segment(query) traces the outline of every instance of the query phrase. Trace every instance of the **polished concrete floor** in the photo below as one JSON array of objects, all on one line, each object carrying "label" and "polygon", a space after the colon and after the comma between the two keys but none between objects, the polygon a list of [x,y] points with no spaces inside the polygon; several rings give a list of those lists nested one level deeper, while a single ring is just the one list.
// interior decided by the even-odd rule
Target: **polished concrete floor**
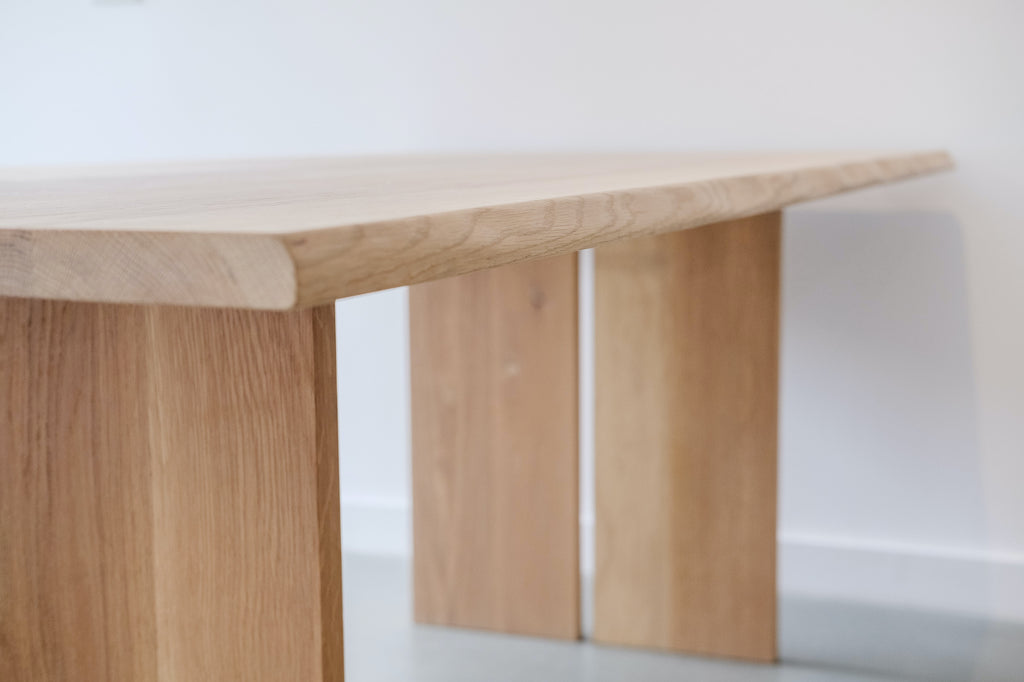
[{"label": "polished concrete floor", "polygon": [[1024,681],[1024,625],[991,623],[951,616],[906,612],[874,607],[782,597],[780,605],[780,645],[783,662],[770,667],[574,642],[563,642],[474,631],[414,625],[412,621],[409,563],[397,558],[348,555],[344,564],[346,682],[681,682],[771,681],[776,682],[839,682],[893,680],[928,680],[934,682],[979,681]]}]

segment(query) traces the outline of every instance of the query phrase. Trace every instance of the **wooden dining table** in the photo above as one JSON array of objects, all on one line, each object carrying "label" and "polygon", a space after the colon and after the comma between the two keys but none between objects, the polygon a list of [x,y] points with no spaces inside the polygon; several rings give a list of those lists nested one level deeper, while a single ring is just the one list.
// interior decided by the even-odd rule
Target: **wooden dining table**
[{"label": "wooden dining table", "polygon": [[93,167],[0,168],[0,681],[341,681],[344,674],[334,300],[409,284],[415,615],[418,622],[566,639],[580,639],[578,251],[595,248],[595,509],[594,638],[599,642],[765,661],[776,659],[776,507],[782,209],[792,204],[952,168],[945,151],[443,155],[239,160]]}]

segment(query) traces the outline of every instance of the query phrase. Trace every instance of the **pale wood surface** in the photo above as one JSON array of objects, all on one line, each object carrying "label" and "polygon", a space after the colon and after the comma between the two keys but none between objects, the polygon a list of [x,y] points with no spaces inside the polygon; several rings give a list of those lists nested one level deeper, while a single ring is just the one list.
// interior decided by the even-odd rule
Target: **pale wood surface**
[{"label": "pale wood surface", "polygon": [[952,159],[944,152],[818,153],[476,156],[267,160],[77,169],[9,169],[0,171],[0,295],[61,299],[281,309],[321,304],[340,297],[455,275],[513,262],[565,253],[633,236],[666,232],[763,212],[842,191],[950,168]]},{"label": "pale wood surface", "polygon": [[596,519],[595,638],[604,642],[661,648],[766,661],[776,658],[775,570],[780,217],[778,212],[688,231],[628,241],[598,249],[595,262],[596,380]]},{"label": "pale wood surface", "polygon": [[112,307],[19,300],[0,300],[0,643],[0,679],[16,682],[65,681],[89,679],[157,680],[157,667],[152,534],[151,459],[148,455],[146,349],[137,341],[145,335],[146,320],[139,309],[128,308],[119,316]]},{"label": "pale wood surface", "polygon": [[342,654],[333,306],[288,313],[124,306],[0,299],[0,575],[0,679],[11,681],[131,680],[138,682],[172,682],[180,680],[343,680]]},{"label": "pale wood surface", "polygon": [[410,321],[412,389],[415,614],[417,621],[564,638],[579,638],[577,274],[576,253],[419,285],[410,289]]}]

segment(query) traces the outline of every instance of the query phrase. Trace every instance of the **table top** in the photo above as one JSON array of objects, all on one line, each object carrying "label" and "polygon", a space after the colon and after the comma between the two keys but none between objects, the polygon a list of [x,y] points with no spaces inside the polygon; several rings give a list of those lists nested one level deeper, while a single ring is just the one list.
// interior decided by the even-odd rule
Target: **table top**
[{"label": "table top", "polygon": [[396,156],[287,159],[74,168],[0,169],[0,295],[87,301],[287,309],[324,303],[339,298],[587,248],[621,239],[688,228],[780,209],[796,202],[951,168],[952,158],[943,151],[722,154],[600,154],[452,156]]}]

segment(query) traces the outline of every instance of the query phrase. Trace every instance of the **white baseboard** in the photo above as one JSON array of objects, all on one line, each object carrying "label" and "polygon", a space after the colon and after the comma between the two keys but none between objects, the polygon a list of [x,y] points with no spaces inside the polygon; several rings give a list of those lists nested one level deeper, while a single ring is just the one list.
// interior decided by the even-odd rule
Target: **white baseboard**
[{"label": "white baseboard", "polygon": [[[944,547],[921,547],[901,544],[860,541],[784,532],[779,538],[779,591],[825,599],[875,604],[926,611],[940,611],[982,618],[1024,622],[1024,554],[966,551]],[[347,497],[342,499],[342,533],[345,552],[409,556],[412,545],[410,509],[404,499]],[[585,575],[593,571],[592,520],[584,518],[581,523],[581,563]]]},{"label": "white baseboard", "polygon": [[965,551],[947,547],[920,547],[911,545],[856,541],[795,534],[782,534],[779,543],[779,583],[781,591],[837,600],[881,604],[925,611],[941,611],[988,619],[1024,622],[1024,556],[993,552]]},{"label": "white baseboard", "polygon": [[412,543],[411,520],[411,511],[406,501],[402,499],[358,497],[349,497],[343,496],[341,502],[342,547],[344,551],[362,554],[395,555],[407,556],[411,554]]}]

